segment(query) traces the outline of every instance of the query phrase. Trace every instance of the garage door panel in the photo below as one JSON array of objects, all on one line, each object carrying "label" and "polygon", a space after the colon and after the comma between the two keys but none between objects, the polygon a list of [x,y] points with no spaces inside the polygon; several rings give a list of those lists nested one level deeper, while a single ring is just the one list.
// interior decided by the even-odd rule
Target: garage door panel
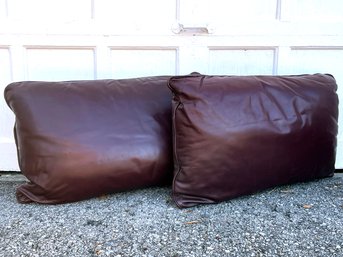
[{"label": "garage door panel", "polygon": [[221,74],[244,75],[254,75],[258,74],[263,75],[269,75],[273,74],[274,70],[275,49],[211,49],[209,52],[209,73],[214,75],[215,74]]},{"label": "garage door panel", "polygon": [[109,33],[118,34],[143,33],[170,33],[172,25],[176,18],[176,0],[144,0],[146,1],[138,0],[128,0],[124,1],[118,0],[94,0],[94,20],[104,25]]},{"label": "garage door panel", "polygon": [[188,26],[198,25],[203,24],[207,24],[209,19],[209,0],[179,0],[178,3],[179,6],[178,11],[178,19],[183,25]]},{"label": "garage door panel", "polygon": [[7,16],[7,5],[6,0],[0,0],[0,19],[6,18]]},{"label": "garage door panel", "polygon": [[86,79],[96,79],[95,60],[95,56],[94,49],[81,49],[37,48],[28,48],[26,51],[26,65],[27,74],[26,76],[28,80],[49,80],[47,81]]},{"label": "garage door panel", "polygon": [[177,74],[177,49],[111,49],[111,73],[113,78],[124,78],[142,76],[165,75],[173,75]]},{"label": "garage door panel", "polygon": [[1,83],[5,83],[11,81],[11,66],[10,53],[9,48],[5,47],[1,48],[0,46],[0,75]]},{"label": "garage door panel", "polygon": [[329,21],[338,20],[343,21],[343,12],[342,14],[343,6],[343,1],[339,0],[300,0],[302,1],[296,0],[288,0],[286,1],[282,1],[282,12],[281,14],[282,20],[299,21],[299,20],[306,21],[320,21],[320,20],[325,22]]},{"label": "garage door panel", "polygon": [[246,0],[239,1],[233,0],[184,0],[180,0],[179,22],[184,27],[198,27],[207,29],[210,34],[222,35],[229,34],[259,34],[266,31],[270,32],[271,28],[269,22],[273,22],[278,19],[280,11],[280,1],[276,0],[260,0],[262,1]]},{"label": "garage door panel", "polygon": [[[13,115],[9,108],[8,108],[6,103],[3,97],[0,97],[0,141],[3,140],[7,140],[8,138],[12,138],[13,135],[12,126],[5,126],[3,125],[9,122],[13,123]],[[12,74],[11,68],[11,64],[10,53],[9,49],[5,48],[0,48],[0,91],[3,92],[5,88],[11,81],[11,72]]]},{"label": "garage door panel", "polygon": [[27,21],[38,20],[42,21],[42,26],[46,22],[51,20],[58,21],[70,21],[82,19],[91,19],[92,15],[92,1],[90,0],[26,0],[8,0],[8,12],[9,18],[17,20],[25,20]]},{"label": "garage door panel", "polygon": [[[13,134],[14,119],[14,115],[7,105],[3,97],[0,97],[0,166],[0,170],[19,170],[18,163],[17,165],[16,150]],[[3,47],[5,48],[0,48],[0,91],[3,92],[5,88],[12,80],[12,71],[10,49]]]},{"label": "garage door panel", "polygon": [[17,158],[17,152],[16,147],[14,142],[6,142],[0,141],[0,145],[1,163],[0,170],[3,171],[20,171]]},{"label": "garage door panel", "polygon": [[341,72],[341,68],[343,64],[343,48],[328,47],[315,48],[309,47],[291,47],[290,56],[293,61],[292,65],[291,70],[315,72],[334,72],[338,73],[338,76]]},{"label": "garage door panel", "polygon": [[277,13],[278,9],[277,0],[262,0],[258,1],[252,0],[242,0],[238,1],[234,0],[216,0],[214,1],[210,1],[210,22],[214,22],[225,23],[228,21],[233,22],[231,26],[235,26],[235,22],[240,21],[255,20],[273,20],[277,18]]},{"label": "garage door panel", "polygon": [[[28,80],[47,80],[52,81],[86,79],[126,78],[143,76],[185,74],[195,71],[205,74],[250,75],[292,74],[324,72],[332,73],[336,77],[339,87],[338,92],[341,99],[343,95],[343,77],[342,73],[343,61],[343,0],[337,0],[193,0],[0,0],[0,90],[11,81]],[[0,97],[0,170],[17,169],[16,154],[12,132],[14,116]],[[339,127],[339,136],[337,168],[343,168],[343,118],[340,114]],[[343,104],[339,111],[343,114]]]}]

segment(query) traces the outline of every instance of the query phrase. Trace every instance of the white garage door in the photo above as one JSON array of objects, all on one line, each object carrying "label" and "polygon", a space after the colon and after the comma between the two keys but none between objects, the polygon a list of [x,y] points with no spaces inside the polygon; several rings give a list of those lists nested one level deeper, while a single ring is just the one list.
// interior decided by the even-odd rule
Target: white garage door
[{"label": "white garage door", "polygon": [[[84,79],[123,78],[150,75],[163,75],[186,74],[193,71],[209,74],[269,74],[330,73],[335,76],[339,85],[339,95],[343,100],[343,1],[337,0],[171,0],[0,0],[0,87],[2,91],[9,82],[23,80],[61,80]],[[18,170],[15,147],[12,132],[14,117],[1,96],[0,101],[0,170]],[[340,129],[336,168],[343,168],[343,105],[340,106]]]}]

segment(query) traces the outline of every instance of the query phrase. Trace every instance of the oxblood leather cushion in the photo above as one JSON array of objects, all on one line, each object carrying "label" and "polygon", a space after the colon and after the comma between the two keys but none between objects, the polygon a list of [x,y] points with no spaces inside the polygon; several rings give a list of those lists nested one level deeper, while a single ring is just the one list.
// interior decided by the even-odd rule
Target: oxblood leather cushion
[{"label": "oxblood leather cushion", "polygon": [[173,103],[174,163],[173,199],[179,207],[189,207],[201,203],[214,203],[278,185],[310,180],[330,176],[334,174],[338,110],[337,86],[334,78],[329,75],[315,74],[317,75],[285,76],[196,76],[174,77],[170,79],[169,86],[174,94]]},{"label": "oxblood leather cushion", "polygon": [[76,201],[108,193],[149,186],[171,183],[172,177],[171,94],[167,86],[168,77],[150,77],[136,79],[58,82],[21,82],[10,84],[5,90],[5,98],[10,108],[14,111],[16,118],[15,133],[20,169],[30,182],[20,186],[17,190],[17,200],[22,203],[35,202],[52,204]]}]

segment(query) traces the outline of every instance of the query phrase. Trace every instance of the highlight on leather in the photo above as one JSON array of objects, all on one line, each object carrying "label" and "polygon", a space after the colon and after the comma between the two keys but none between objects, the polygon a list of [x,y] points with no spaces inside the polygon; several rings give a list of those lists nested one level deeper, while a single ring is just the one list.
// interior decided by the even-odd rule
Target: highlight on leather
[{"label": "highlight on leather", "polygon": [[82,81],[48,82],[29,81],[12,83],[5,90],[5,100],[16,115],[15,136],[18,153],[19,166],[23,174],[28,178],[29,182],[20,186],[17,190],[17,200],[22,203],[34,202],[52,204],[71,202],[86,199],[104,194],[144,187],[171,184],[173,164],[172,160],[171,103],[171,94],[167,86],[168,77],[161,76],[131,79]]},{"label": "highlight on leather", "polygon": [[333,175],[335,166],[338,108],[337,86],[333,76],[325,74],[316,74],[312,75],[276,76],[208,76],[204,75],[172,77],[168,83],[173,95],[173,131],[174,165],[173,198],[178,207],[189,207],[203,203],[215,203],[280,185],[308,181]]}]

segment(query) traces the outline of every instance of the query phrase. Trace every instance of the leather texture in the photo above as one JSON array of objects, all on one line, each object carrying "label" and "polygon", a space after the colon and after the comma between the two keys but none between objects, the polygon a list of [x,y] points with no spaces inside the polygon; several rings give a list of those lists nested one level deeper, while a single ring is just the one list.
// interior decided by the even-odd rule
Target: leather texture
[{"label": "leather texture", "polygon": [[86,199],[104,194],[150,186],[171,184],[173,164],[172,156],[171,93],[167,86],[168,76],[130,79],[54,82],[20,82],[9,84],[5,90],[5,98],[9,106],[14,112],[16,117],[15,134],[18,152],[18,158],[21,171],[30,181],[19,187],[16,194],[19,202],[23,203],[34,202],[52,204],[70,202]]},{"label": "leather texture", "polygon": [[170,78],[169,85],[173,93],[174,171],[173,198],[178,207],[189,207],[202,203],[215,203],[279,185],[305,181],[332,176],[334,172],[335,165],[338,107],[337,84],[331,75],[315,74],[313,75],[283,76],[210,76],[198,75]]}]

